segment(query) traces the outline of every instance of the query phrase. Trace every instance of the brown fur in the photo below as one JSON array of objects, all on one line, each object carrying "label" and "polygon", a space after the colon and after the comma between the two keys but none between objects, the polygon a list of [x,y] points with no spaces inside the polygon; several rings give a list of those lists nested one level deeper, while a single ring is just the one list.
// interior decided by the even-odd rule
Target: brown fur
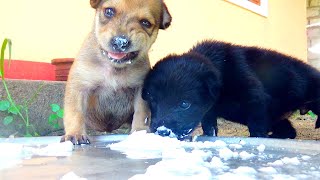
[{"label": "brown fur", "polygon": [[[64,120],[65,134],[60,141],[70,140],[75,144],[84,144],[89,142],[86,132],[86,126],[99,131],[111,131],[120,127],[123,123],[132,121],[132,127],[131,131],[147,129],[144,121],[150,112],[145,102],[141,97],[141,88],[144,78],[150,67],[148,56],[148,51],[156,39],[159,29],[165,29],[170,25],[171,17],[164,3],[160,0],[90,0],[91,6],[96,9],[96,14],[93,29],[89,34],[71,68],[66,86],[65,101],[64,107],[65,109]],[[107,52],[112,51],[110,44],[111,39],[119,35],[124,35],[130,38],[130,48],[128,52],[139,51],[138,56],[134,58],[131,64],[111,62],[102,52],[103,49]],[[115,8],[115,15],[111,18],[107,18],[104,14],[104,10],[109,7]],[[150,28],[144,27],[140,21],[144,19],[148,20],[151,24]]]}]

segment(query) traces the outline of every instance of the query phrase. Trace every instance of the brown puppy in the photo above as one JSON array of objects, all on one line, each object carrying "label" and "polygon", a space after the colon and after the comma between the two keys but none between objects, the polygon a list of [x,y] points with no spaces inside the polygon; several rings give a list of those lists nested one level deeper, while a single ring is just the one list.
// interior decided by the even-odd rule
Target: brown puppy
[{"label": "brown puppy", "polygon": [[119,127],[126,122],[132,122],[132,127],[131,132],[147,128],[144,122],[149,113],[149,109],[141,97],[141,88],[144,78],[150,67],[148,52],[151,46],[156,39],[159,29],[165,29],[171,24],[171,17],[165,5],[162,0],[90,0],[91,6],[96,9],[96,12],[93,29],[89,34],[71,68],[66,87],[64,107],[65,111],[64,120],[65,135],[62,137],[61,142],[70,140],[75,144],[85,144],[89,142],[86,132],[86,126],[99,131],[111,131]]}]

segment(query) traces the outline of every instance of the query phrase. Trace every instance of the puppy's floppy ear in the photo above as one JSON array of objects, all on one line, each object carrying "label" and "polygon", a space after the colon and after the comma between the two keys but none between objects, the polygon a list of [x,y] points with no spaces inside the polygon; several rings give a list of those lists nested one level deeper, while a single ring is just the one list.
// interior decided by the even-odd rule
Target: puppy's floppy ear
[{"label": "puppy's floppy ear", "polygon": [[169,27],[171,23],[172,18],[169,12],[167,7],[163,1],[162,4],[162,12],[160,25],[160,29],[165,29]]},{"label": "puppy's floppy ear", "polygon": [[99,5],[102,0],[90,0],[90,5],[93,6],[91,7],[96,9]]}]

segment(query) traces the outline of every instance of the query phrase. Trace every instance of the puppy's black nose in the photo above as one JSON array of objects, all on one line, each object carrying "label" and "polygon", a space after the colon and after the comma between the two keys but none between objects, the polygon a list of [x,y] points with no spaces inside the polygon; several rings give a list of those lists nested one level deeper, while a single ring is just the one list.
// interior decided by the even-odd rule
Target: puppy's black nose
[{"label": "puppy's black nose", "polygon": [[157,131],[158,135],[163,136],[169,136],[171,132],[168,130],[159,130]]},{"label": "puppy's black nose", "polygon": [[129,47],[131,43],[128,37],[127,37],[123,35],[121,36],[114,36],[116,37],[112,38],[111,43],[112,48],[116,51],[120,51],[121,52],[126,51]]}]

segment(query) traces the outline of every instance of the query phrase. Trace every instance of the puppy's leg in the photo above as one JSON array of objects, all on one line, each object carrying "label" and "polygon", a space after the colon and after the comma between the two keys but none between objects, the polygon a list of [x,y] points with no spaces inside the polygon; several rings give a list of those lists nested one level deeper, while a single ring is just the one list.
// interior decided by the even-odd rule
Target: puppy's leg
[{"label": "puppy's leg", "polygon": [[308,113],[309,109],[305,106],[303,106],[299,108],[300,114],[300,115],[304,115]]},{"label": "puppy's leg", "polygon": [[230,53],[231,57],[235,59],[234,68],[234,73],[238,75],[234,77],[234,81],[239,85],[237,92],[239,96],[238,96],[241,102],[241,108],[244,112],[246,116],[246,121],[248,126],[251,137],[268,137],[268,131],[270,128],[269,123],[270,119],[268,118],[267,107],[269,104],[270,96],[265,92],[264,85],[250,65],[244,60],[248,58],[246,53],[239,53],[239,49],[235,47]]},{"label": "puppy's leg", "polygon": [[243,110],[246,115],[245,116],[247,120],[247,125],[250,133],[250,137],[268,137],[268,132],[270,129],[271,123],[270,125],[271,120],[269,116],[270,115],[267,110],[270,103],[269,104],[270,97],[264,90],[261,85],[260,81],[255,81],[255,83],[250,84],[250,83],[245,86],[248,89],[243,96],[244,97],[242,102]]},{"label": "puppy's leg", "polygon": [[260,116],[261,117],[255,116],[253,116],[249,118],[248,127],[250,133],[250,137],[268,137],[268,130],[269,124],[266,122],[269,121],[265,118]]},{"label": "puppy's leg", "polygon": [[81,106],[82,104],[82,94],[78,92],[73,92],[67,86],[66,91],[65,97],[64,112],[64,123],[65,135],[61,138],[61,142],[67,141],[71,141],[74,144],[86,144],[90,143],[85,129],[85,124]]},{"label": "puppy's leg", "polygon": [[250,137],[268,137],[268,131],[270,128],[270,121],[269,116],[266,110],[266,105],[262,102],[260,103],[251,103],[247,111],[247,125],[250,133]]},{"label": "puppy's leg", "polygon": [[135,97],[134,104],[134,112],[132,124],[131,131],[131,133],[135,131],[142,130],[146,130],[149,132],[148,122],[145,122],[146,118],[150,119],[151,118],[151,114],[149,108],[147,104],[147,102],[142,99],[141,94],[142,89],[140,88],[137,93]]},{"label": "puppy's leg", "polygon": [[312,95],[312,100],[308,102],[307,102],[305,106],[302,106],[302,108],[300,108],[300,113],[301,111],[301,109],[306,109],[306,114],[310,109],[315,115],[316,113],[317,117],[315,126],[316,130],[318,128],[320,128],[320,88],[314,88],[314,92],[310,93],[308,93]]},{"label": "puppy's leg", "polygon": [[272,125],[272,130],[271,128],[272,133],[273,134],[269,136],[272,138],[279,138],[284,139],[288,138],[293,139],[297,136],[296,131],[293,127],[288,119],[279,119],[281,120],[277,120],[275,124]]},{"label": "puppy's leg", "polygon": [[218,132],[217,121],[217,117],[215,112],[213,111],[215,110],[209,110],[201,122],[202,127],[203,131],[203,135],[210,136],[217,136]]},{"label": "puppy's leg", "polygon": [[320,128],[320,117],[319,119],[320,113],[320,101],[318,100],[316,101],[310,105],[311,108],[310,109],[312,112],[318,116],[316,121],[315,128]]}]

